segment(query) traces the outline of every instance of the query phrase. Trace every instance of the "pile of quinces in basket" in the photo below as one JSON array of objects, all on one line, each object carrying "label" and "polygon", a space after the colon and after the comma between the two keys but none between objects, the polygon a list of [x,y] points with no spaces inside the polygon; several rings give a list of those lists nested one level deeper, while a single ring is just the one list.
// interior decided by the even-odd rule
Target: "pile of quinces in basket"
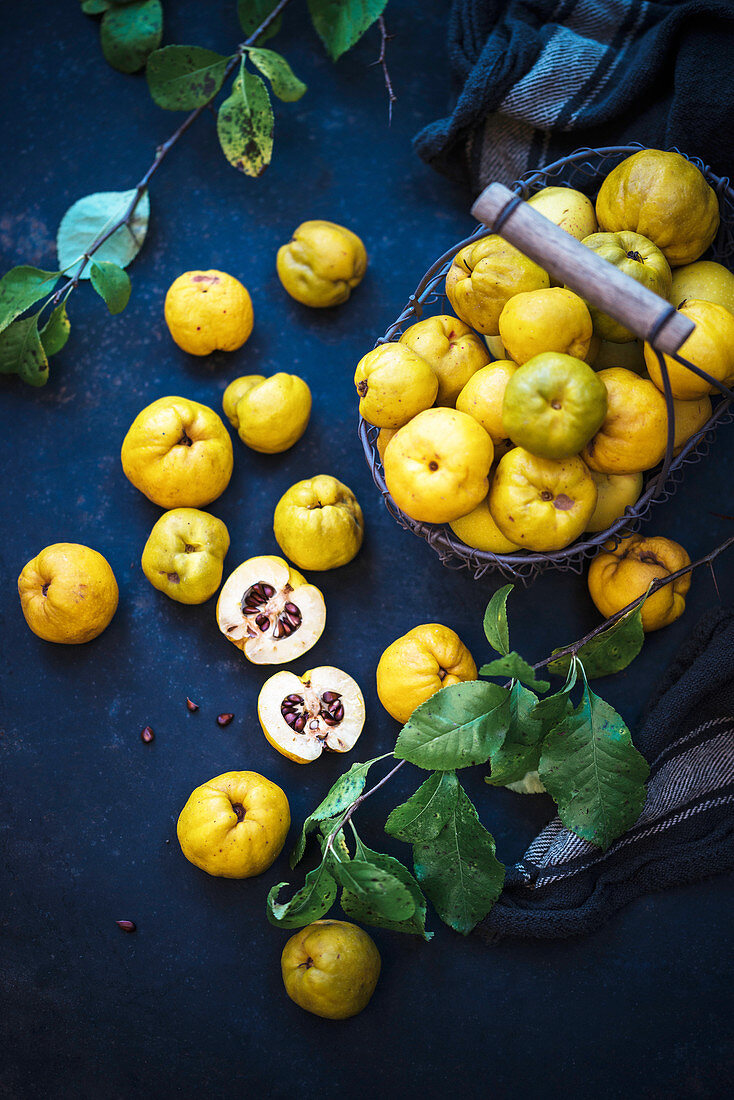
[{"label": "pile of quinces in basket", "polygon": [[[446,278],[446,295],[457,316],[430,316],[405,329],[398,342],[382,343],[361,359],[354,374],[363,419],[380,429],[377,444],[389,492],[400,509],[415,521],[447,524],[468,547],[501,555],[522,551],[553,552],[567,546],[585,532],[605,532],[642,494],[644,472],[654,469],[666,455],[668,416],[657,352],[618,322],[564,287],[553,285],[548,273],[497,234],[471,241],[456,254]],[[596,253],[673,305],[696,325],[680,351],[686,359],[727,385],[734,377],[734,275],[718,263],[701,259],[720,227],[717,195],[696,166],[674,151],[642,150],[624,160],[603,180],[594,205],[586,195],[566,187],[548,187],[531,196],[529,204]],[[674,452],[704,427],[711,414],[710,384],[666,356],[674,404]]]}]

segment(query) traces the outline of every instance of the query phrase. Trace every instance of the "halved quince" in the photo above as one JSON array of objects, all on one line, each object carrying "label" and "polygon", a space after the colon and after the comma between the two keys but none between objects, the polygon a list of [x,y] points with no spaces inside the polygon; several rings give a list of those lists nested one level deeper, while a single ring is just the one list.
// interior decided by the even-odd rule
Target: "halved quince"
[{"label": "halved quince", "polygon": [[258,717],[266,738],[277,751],[294,762],[308,763],[318,758],[324,749],[340,753],[351,750],[362,732],[365,719],[365,707],[362,693],[354,678],[332,666],[320,666],[303,674],[300,678],[291,672],[281,671],[270,677],[262,687],[258,700]]},{"label": "halved quince", "polygon": [[278,556],[258,556],[247,560],[234,571],[223,586],[217,605],[217,622],[222,633],[241,650],[249,661],[258,664],[283,664],[294,660],[313,647],[324,630],[326,611],[322,592]]}]

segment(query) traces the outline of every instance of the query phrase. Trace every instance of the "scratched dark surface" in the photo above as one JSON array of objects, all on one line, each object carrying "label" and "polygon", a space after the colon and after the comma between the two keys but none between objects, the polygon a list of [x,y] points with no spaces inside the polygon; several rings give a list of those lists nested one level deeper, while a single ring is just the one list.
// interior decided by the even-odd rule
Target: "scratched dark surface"
[{"label": "scratched dark surface", "polygon": [[[243,179],[221,158],[211,117],[202,117],[155,177],[149,238],[131,269],[134,293],[127,311],[112,320],[87,284],[71,300],[72,335],[40,392],[3,378],[1,591],[2,595],[2,982],[0,1094],[7,1097],[106,1098],[247,1095],[322,1097],[381,1095],[687,1097],[720,1095],[733,1082],[728,964],[734,883],[721,878],[638,901],[581,942],[484,944],[452,934],[430,914],[431,944],[376,930],[384,972],[370,1007],[356,1019],[337,1024],[309,1016],[285,998],[278,966],[286,934],[266,924],[263,902],[272,883],[294,877],[284,857],[261,878],[239,882],[212,879],[185,862],[174,836],[177,815],[192,788],[225,770],[252,767],[284,786],[298,824],[345,765],[333,756],[305,769],[282,758],[264,741],[254,702],[268,671],[247,664],[216,630],[213,603],[183,608],[153,590],[140,572],[139,554],[159,511],[124,479],[119,459],[120,440],[140,408],[170,392],[220,407],[222,390],[238,373],[294,371],[314,390],[314,416],[305,438],[284,456],[258,456],[236,441],[231,486],[210,509],[227,523],[232,537],[226,572],[252,554],[278,552],[271,531],[273,505],[293,480],[319,472],[333,473],[355,489],[366,513],[366,544],[353,564],[318,578],[329,608],[326,632],[302,668],[333,661],[357,677],[366,692],[368,723],[352,760],[389,750],[397,729],[376,702],[373,668],[386,644],[418,622],[445,621],[482,657],[481,611],[495,584],[445,570],[424,543],[397,528],[376,496],[355,435],[354,364],[394,316],[430,261],[470,230],[469,196],[433,174],[411,152],[410,137],[448,105],[442,0],[393,0],[388,9],[390,67],[399,98],[389,130],[374,31],[336,66],[329,63],[296,2],[278,43],[310,90],[300,103],[278,106],[274,163],[261,180]],[[153,106],[142,77],[116,74],[100,58],[97,21],[51,0],[3,6],[1,270],[23,261],[53,268],[55,228],[67,207],[84,193],[132,187],[178,118]],[[120,608],[108,631],[85,647],[51,646],[30,634],[14,591],[18,572],[44,545],[61,540],[85,542],[105,554],[120,581]],[[310,312],[286,297],[275,276],[274,253],[299,221],[316,216],[343,222],[364,237],[370,257],[369,273],[350,303],[332,312]],[[163,323],[163,297],[175,275],[196,267],[221,267],[242,279],[254,296],[254,335],[241,351],[200,361],[177,351]],[[706,462],[692,468],[674,499],[657,509],[648,530],[679,539],[696,558],[732,531],[715,513],[731,513],[732,434],[723,431]],[[511,601],[513,642],[534,660],[598,622],[581,578],[548,573]],[[634,728],[652,685],[697,618],[717,601],[710,574],[696,575],[685,618],[651,638],[632,668],[603,684],[603,693]],[[477,768],[465,780],[506,862],[517,858],[550,815],[550,802],[487,789]],[[226,52],[240,37],[232,3],[166,2],[165,42],[193,42]],[[361,812],[361,832],[369,845],[408,856],[381,832],[385,815],[420,779],[408,768]],[[716,571],[723,600],[734,598],[734,569],[724,558]],[[121,917],[138,923],[136,935],[123,935],[114,924]],[[214,723],[221,710],[237,716],[227,729]],[[146,723],[157,733],[152,746],[139,741]],[[186,695],[202,707],[189,715]]]}]

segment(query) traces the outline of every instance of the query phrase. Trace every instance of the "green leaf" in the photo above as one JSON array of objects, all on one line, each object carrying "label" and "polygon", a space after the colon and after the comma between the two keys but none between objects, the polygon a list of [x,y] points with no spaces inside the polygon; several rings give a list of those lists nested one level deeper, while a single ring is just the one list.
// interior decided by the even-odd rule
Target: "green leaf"
[{"label": "green leaf", "polygon": [[569,671],[564,687],[557,692],[538,702],[533,710],[533,717],[541,721],[545,732],[550,730],[573,710],[570,694],[576,682],[577,676],[577,663],[573,662]]},{"label": "green leaf", "polygon": [[[644,633],[642,625],[642,603],[638,607],[629,612],[606,630],[581,647],[577,652],[577,657],[582,661],[588,678],[596,678],[618,672],[626,668],[641,650],[644,642]],[[571,656],[566,656],[548,664],[549,671],[558,675],[565,675],[571,663]]]},{"label": "green leaf", "polygon": [[160,0],[137,0],[137,2],[111,7],[103,16],[100,31],[100,37],[103,54],[112,67],[124,73],[134,73],[144,66],[147,58],[160,44],[163,26],[163,14]]},{"label": "green leaf", "polygon": [[372,24],[377,20],[384,10],[387,0],[307,0],[312,21],[330,56],[334,61],[352,47]]},{"label": "green leaf", "polygon": [[281,101],[290,102],[299,100],[307,90],[307,86],[295,76],[288,63],[281,55],[272,50],[255,48],[249,48],[247,52],[250,60],[255,67],[270,81],[273,92]]},{"label": "green leaf", "polygon": [[267,89],[261,78],[247,71],[243,64],[240,75],[234,83],[231,95],[220,105],[217,118],[217,131],[221,147],[228,161],[237,169],[250,176],[256,177],[262,174],[271,160],[273,140],[273,114]]},{"label": "green leaf", "polygon": [[47,357],[51,357],[61,351],[68,339],[70,332],[70,323],[66,311],[66,305],[63,301],[52,312],[44,326],[40,331],[40,336],[44,351]]},{"label": "green leaf", "polygon": [[277,903],[276,898],[282,888],[289,885],[285,881],[273,886],[268,895],[266,912],[269,922],[274,925],[289,928],[302,927],[323,916],[330,908],[336,898],[337,890],[336,883],[325,864],[321,863],[318,867],[308,873],[304,885],[287,903]]},{"label": "green leaf", "polygon": [[82,0],[81,8],[83,12],[90,15],[103,13],[113,6],[113,0]]},{"label": "green leaf", "polygon": [[349,807],[364,789],[367,774],[371,766],[381,758],[377,757],[364,763],[356,763],[335,782],[323,800],[305,820],[300,837],[291,855],[290,866],[295,867],[302,857],[305,851],[307,836],[320,823],[330,818],[335,818]]},{"label": "green leaf", "polygon": [[411,914],[401,919],[392,919],[383,915],[374,905],[370,897],[344,888],[339,902],[346,915],[355,920],[403,933],[420,935],[427,940],[432,939],[432,933],[425,931],[426,902],[417,880],[400,861],[388,855],[376,852],[367,848],[357,836],[356,856],[361,859],[386,872],[401,882],[409,892],[414,904],[414,908]]},{"label": "green leaf", "polygon": [[[57,245],[60,267],[73,275],[80,269],[82,258],[93,242],[125,214],[136,195],[135,189],[127,191],[94,193],[77,200],[66,212],[61,222],[57,237]],[[125,268],[134,258],[142,246],[147,232],[150,210],[148,193],[144,190],[127,225],[120,226],[108,240],[97,249],[94,260],[98,263],[111,262]],[[90,260],[81,273],[80,278],[90,278]]]},{"label": "green leaf", "polygon": [[103,262],[92,262],[91,266],[90,277],[92,285],[95,290],[105,302],[110,313],[114,315],[123,311],[129,301],[131,290],[131,283],[129,277],[122,267],[114,263],[101,261]]},{"label": "green leaf", "polygon": [[224,80],[229,58],[207,49],[194,46],[171,45],[155,51],[149,57],[146,70],[146,78],[151,95],[156,104],[164,109],[188,111],[207,104],[220,90]]},{"label": "green leaf", "polygon": [[506,786],[510,783],[519,781],[530,771],[537,769],[541,750],[541,745],[544,729],[542,721],[533,715],[538,699],[533,692],[523,687],[519,682],[514,682],[510,695],[510,721],[503,745],[490,757],[491,773],[485,781],[494,786]]},{"label": "green leaf", "polygon": [[495,592],[486,608],[484,619],[484,631],[490,645],[494,650],[502,655],[509,655],[509,631],[506,608],[507,599],[515,585],[508,584]]},{"label": "green leaf", "polygon": [[643,808],[646,796],[645,783],[650,770],[643,756],[634,748],[629,731],[621,718],[609,704],[599,698],[585,685],[583,698],[579,707],[552,729],[545,739],[539,766],[540,778],[558,806],[560,818],[566,827],[584,839],[604,849],[636,822]]},{"label": "green leaf", "polygon": [[447,771],[485,762],[501,745],[509,718],[509,692],[498,685],[479,681],[467,681],[441,689],[415,710],[400,732],[395,749],[395,757],[409,761],[424,769]]},{"label": "green leaf", "polygon": [[[356,858],[345,862],[334,860],[330,868],[334,877],[347,893],[372,910],[377,915],[390,921],[404,921],[415,913],[416,902],[408,887],[394,874],[363,858]],[[348,905],[352,899],[348,896]]]},{"label": "green leaf", "polygon": [[[238,17],[242,28],[247,38],[250,38],[271,12],[277,6],[278,0],[238,0]],[[282,24],[282,15],[278,16],[259,37],[257,41],[261,44],[278,33]]]},{"label": "green leaf", "polygon": [[59,273],[48,272],[28,265],[23,265],[11,269],[0,280],[0,331],[6,328],[14,319],[39,300],[52,292],[59,278]]},{"label": "green leaf", "polygon": [[458,795],[459,786],[454,771],[441,772],[436,770],[406,802],[396,807],[389,815],[385,825],[385,831],[390,835],[405,842],[412,843],[435,838],[444,826],[455,807]]},{"label": "green leaf", "polygon": [[504,881],[504,866],[496,859],[494,838],[481,825],[474,807],[463,789],[459,788],[457,804],[449,820],[437,837],[414,846],[414,865],[417,878],[442,920],[455,930],[467,935],[490,910],[500,895]]},{"label": "green leaf", "polygon": [[536,678],[533,668],[516,652],[513,651],[479,668],[479,674],[483,676],[496,677],[508,677],[518,680],[527,686],[541,692],[547,691],[550,687],[550,682]]},{"label": "green leaf", "polygon": [[45,385],[48,379],[48,360],[41,341],[38,329],[39,313],[32,316],[13,321],[0,335],[0,374],[17,373],[23,381],[30,385],[37,387]]}]

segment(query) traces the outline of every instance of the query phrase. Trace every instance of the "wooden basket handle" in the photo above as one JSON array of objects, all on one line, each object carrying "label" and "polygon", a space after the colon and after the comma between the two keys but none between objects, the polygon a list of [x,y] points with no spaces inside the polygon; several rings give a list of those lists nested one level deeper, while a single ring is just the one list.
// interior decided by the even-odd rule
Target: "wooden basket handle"
[{"label": "wooden basket handle", "polygon": [[495,182],[489,185],[480,195],[472,208],[472,214],[493,232],[497,233],[550,273],[554,279],[571,288],[584,298],[663,352],[672,355],[677,351],[695,327],[692,321],[676,311],[674,307],[588,248],[546,218],[503,184]]}]

